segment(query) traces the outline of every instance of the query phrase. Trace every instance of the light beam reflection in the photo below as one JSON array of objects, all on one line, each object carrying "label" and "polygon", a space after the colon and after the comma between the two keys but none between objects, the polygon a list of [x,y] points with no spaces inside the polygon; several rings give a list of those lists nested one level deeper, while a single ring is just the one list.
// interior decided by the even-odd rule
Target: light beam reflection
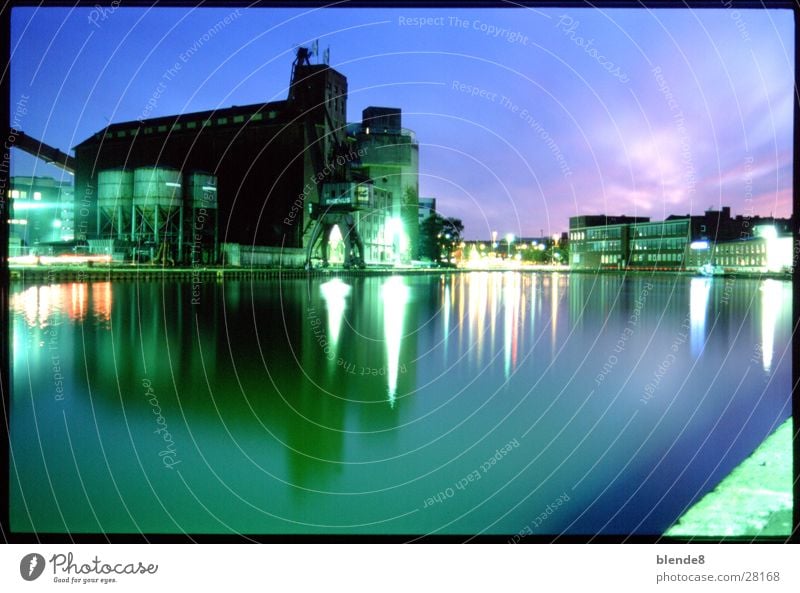
[{"label": "light beam reflection", "polygon": [[333,348],[335,348],[338,340],[345,311],[347,306],[346,299],[349,295],[351,291],[351,286],[345,283],[337,277],[320,286],[320,291],[325,302],[327,311],[329,340]]},{"label": "light beam reflection", "polygon": [[504,275],[503,301],[504,307],[504,366],[505,378],[509,379],[511,369],[516,367],[517,353],[517,337],[520,296],[520,273],[508,272]]},{"label": "light beam reflection", "polygon": [[771,279],[765,279],[761,286],[761,354],[763,370],[768,373],[771,372],[772,361],[774,354],[775,333],[779,312],[781,311],[782,303],[781,285],[778,281]]},{"label": "light beam reflection", "polygon": [[690,284],[690,323],[691,333],[690,340],[692,357],[696,358],[702,353],[706,331],[706,325],[707,307],[709,298],[712,279],[708,278],[692,278]]},{"label": "light beam reflection", "polygon": [[382,289],[384,324],[384,336],[386,348],[387,366],[388,394],[390,406],[394,407],[396,398],[399,367],[400,354],[406,308],[409,298],[409,289],[404,280],[401,276],[392,276],[383,284]]}]

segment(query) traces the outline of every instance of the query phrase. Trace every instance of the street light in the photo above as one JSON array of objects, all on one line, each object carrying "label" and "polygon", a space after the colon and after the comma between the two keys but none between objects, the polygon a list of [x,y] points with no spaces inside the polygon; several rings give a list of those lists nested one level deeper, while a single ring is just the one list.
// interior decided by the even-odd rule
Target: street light
[{"label": "street light", "polygon": [[510,257],[510,253],[511,243],[512,243],[514,239],[514,235],[512,233],[508,233],[505,238],[506,238],[507,244],[507,256]]},{"label": "street light", "polygon": [[492,238],[493,248],[496,249],[497,247],[497,231],[495,230],[496,231],[492,231]]}]

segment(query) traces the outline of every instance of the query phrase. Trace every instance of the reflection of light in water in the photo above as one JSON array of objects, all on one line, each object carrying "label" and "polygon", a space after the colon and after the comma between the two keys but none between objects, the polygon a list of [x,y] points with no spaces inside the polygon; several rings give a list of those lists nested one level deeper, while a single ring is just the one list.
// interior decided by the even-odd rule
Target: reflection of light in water
[{"label": "reflection of light in water", "polygon": [[777,323],[777,319],[782,306],[781,284],[777,281],[771,279],[763,280],[761,287],[761,345],[762,351],[761,355],[763,368],[765,372],[771,372],[771,365],[774,353],[774,347],[775,331]]},{"label": "reflection of light in water", "polygon": [[86,285],[74,283],[70,285],[71,289],[71,305],[68,311],[68,315],[72,319],[80,321],[84,319],[86,312]]},{"label": "reflection of light in water", "polygon": [[517,338],[518,312],[520,296],[520,288],[519,284],[520,278],[519,273],[509,272],[504,274],[505,285],[503,290],[504,312],[504,361],[505,379],[509,378],[512,365],[516,366],[517,351]]},{"label": "reflection of light in water", "polygon": [[92,308],[95,315],[98,319],[109,323],[111,318],[112,298],[112,293],[111,282],[103,282],[92,284]]},{"label": "reflection of light in water", "polygon": [[14,294],[11,298],[10,302],[11,310],[17,314],[21,314],[26,324],[30,327],[35,327],[37,323],[38,303],[38,287],[30,287],[22,292]]},{"label": "reflection of light in water", "polygon": [[[465,280],[463,275],[459,275],[459,297],[458,306],[459,314],[458,312],[459,350],[463,352],[463,337],[464,315],[464,310],[466,298],[465,297]],[[453,297],[456,295],[453,292]]]},{"label": "reflection of light in water", "polygon": [[331,345],[335,348],[338,339],[343,318],[346,307],[346,299],[352,288],[338,278],[334,278],[320,286],[320,291],[325,302],[328,315],[328,326],[329,338]]},{"label": "reflection of light in water", "polygon": [[490,347],[493,351],[495,347],[496,324],[496,320],[499,310],[499,297],[501,289],[501,278],[500,274],[494,274],[492,279],[493,281],[488,290],[490,319]]},{"label": "reflection of light in water", "polygon": [[698,357],[702,351],[705,338],[705,332],[707,307],[712,279],[708,278],[692,278],[690,284],[690,299],[691,351],[694,358]]},{"label": "reflection of light in water", "polygon": [[[470,351],[476,355],[479,361],[482,355],[482,350],[486,309],[487,303],[488,281],[488,273],[480,273],[478,274],[470,274],[467,281],[469,284],[469,329]],[[475,348],[471,348],[474,344]]]},{"label": "reflection of light in water", "polygon": [[[72,320],[83,321],[87,311],[86,284],[72,283],[34,286],[12,296],[10,302],[10,309],[17,314],[21,314],[28,327],[45,327],[51,322],[51,318],[65,312]],[[93,306],[98,317],[105,321],[110,321],[111,300],[110,283],[98,283],[101,289],[93,290]]]},{"label": "reflection of light in water", "polygon": [[556,341],[559,299],[558,290],[558,285],[559,277],[558,273],[552,273],[550,282],[551,286],[551,346],[554,352],[556,347]]},{"label": "reflection of light in water", "polygon": [[450,310],[451,306],[450,295],[450,286],[445,283],[443,302],[443,321],[444,327],[443,331],[444,353],[445,361],[447,358],[447,350],[449,338],[450,318]]},{"label": "reflection of light in water", "polygon": [[535,322],[537,313],[536,308],[536,302],[538,289],[537,286],[537,275],[533,275],[531,280],[530,295],[531,299],[530,308],[530,339],[535,342],[536,337],[535,330]]},{"label": "reflection of light in water", "polygon": [[384,337],[386,346],[387,366],[388,392],[390,405],[393,407],[396,398],[400,353],[405,313],[409,290],[401,276],[393,276],[386,281],[382,287],[384,318]]}]

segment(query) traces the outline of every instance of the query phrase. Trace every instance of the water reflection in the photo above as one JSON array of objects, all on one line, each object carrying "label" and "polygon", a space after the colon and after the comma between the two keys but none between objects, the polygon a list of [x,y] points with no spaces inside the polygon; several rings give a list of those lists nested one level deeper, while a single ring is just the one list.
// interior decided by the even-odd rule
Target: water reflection
[{"label": "water reflection", "polygon": [[690,340],[692,356],[696,358],[701,354],[706,337],[706,319],[712,278],[692,278],[690,282],[690,321],[691,333]]},{"label": "water reflection", "polygon": [[60,321],[65,317],[71,321],[83,322],[90,311],[97,323],[106,324],[111,320],[112,295],[111,282],[95,282],[93,283],[72,283],[31,286],[12,295],[10,301],[11,312],[22,317],[29,327],[44,327]]},{"label": "water reflection", "polygon": [[385,281],[382,287],[384,318],[384,336],[387,362],[388,394],[390,405],[394,407],[397,391],[397,384],[400,365],[400,352],[404,329],[405,312],[409,297],[409,290],[402,276],[394,276]]},{"label": "water reflection", "polygon": [[335,278],[320,285],[320,292],[325,302],[328,316],[328,333],[331,344],[335,348],[338,341],[339,335],[347,304],[346,300],[351,291],[351,287],[338,278]]},{"label": "water reflection", "polygon": [[519,312],[519,305],[521,294],[520,279],[520,275],[515,273],[505,273],[504,280],[503,298],[504,304],[504,373],[507,380],[510,376],[511,370],[516,366],[518,342]]},{"label": "water reflection", "polygon": [[775,346],[775,336],[779,317],[783,310],[782,301],[783,287],[781,282],[771,279],[766,279],[761,286],[761,354],[763,370],[767,373],[771,372]]},{"label": "water reflection", "polygon": [[[691,502],[716,485],[788,414],[790,387],[791,286],[789,282],[611,275],[478,272],[465,274],[203,283],[195,305],[191,283],[78,283],[14,288],[11,300],[14,346],[12,427],[12,526],[21,530],[73,531],[133,531],[361,533],[518,533],[565,491],[572,499],[542,525],[541,533],[661,533]],[[143,378],[151,385],[180,455],[179,473],[163,471],[151,405],[142,388]],[[444,505],[424,506],[426,499],[458,483],[515,438],[520,445]],[[41,449],[29,446],[32,433],[41,440]],[[124,498],[103,496],[117,487]]]}]

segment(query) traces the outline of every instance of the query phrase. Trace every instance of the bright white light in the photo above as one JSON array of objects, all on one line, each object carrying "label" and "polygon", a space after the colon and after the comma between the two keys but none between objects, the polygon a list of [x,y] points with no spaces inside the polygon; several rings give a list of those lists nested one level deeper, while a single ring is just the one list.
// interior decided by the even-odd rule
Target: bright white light
[{"label": "bright white light", "polygon": [[53,227],[56,228],[61,228],[62,226],[62,221],[59,219],[55,219],[52,224]]},{"label": "bright white light", "polygon": [[384,316],[384,333],[387,361],[388,396],[391,407],[395,403],[399,370],[399,363],[406,305],[409,299],[409,289],[402,277],[398,276],[392,276],[382,285],[382,292]]},{"label": "bright white light", "polygon": [[775,227],[771,225],[765,225],[761,226],[758,226],[754,228],[755,235],[762,237],[767,240],[773,239],[777,239],[777,231]]},{"label": "bright white light", "polygon": [[42,195],[41,192],[34,192],[33,195],[33,199],[37,201],[39,201],[42,199]]},{"label": "bright white light", "polygon": [[180,183],[170,182],[166,182],[165,185],[169,187],[174,187],[178,188],[182,186],[181,185]]},{"label": "bright white light", "polygon": [[344,314],[347,305],[346,300],[351,291],[351,286],[345,283],[337,277],[320,286],[320,291],[325,301],[328,315],[328,326],[329,340],[334,348],[338,340]]},{"label": "bright white light", "polygon": [[763,370],[768,374],[771,370],[774,351],[775,332],[778,319],[778,315],[782,307],[781,286],[778,281],[771,279],[765,279],[761,287],[761,332],[762,340],[761,347],[762,349],[761,354]]},{"label": "bright white light", "polygon": [[505,238],[506,238],[507,243],[509,243],[509,244],[513,242],[515,238],[514,234],[510,233],[508,233]]},{"label": "bright white light", "polygon": [[707,308],[712,280],[709,278],[692,278],[690,285],[690,317],[691,333],[690,337],[692,356],[696,358],[700,355],[703,349],[705,341]]},{"label": "bright white light", "polygon": [[212,191],[216,192],[217,190],[217,188],[212,186],[202,186],[201,190],[202,189],[204,191]]},{"label": "bright white light", "polygon": [[709,245],[708,241],[695,241],[690,244],[690,249],[697,250],[704,250],[709,248]]}]

